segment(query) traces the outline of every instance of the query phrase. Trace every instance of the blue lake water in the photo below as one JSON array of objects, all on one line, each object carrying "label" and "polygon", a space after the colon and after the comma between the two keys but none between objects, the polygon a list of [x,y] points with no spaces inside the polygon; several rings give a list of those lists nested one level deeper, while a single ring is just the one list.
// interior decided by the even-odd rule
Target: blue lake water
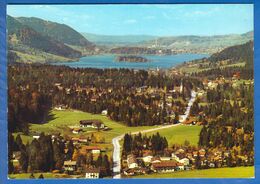
[{"label": "blue lake water", "polygon": [[173,67],[184,62],[185,62],[210,56],[206,54],[179,54],[177,55],[142,55],[150,61],[148,62],[119,62],[115,61],[116,55],[98,55],[83,57],[78,61],[73,62],[55,63],[53,64],[58,65],[63,65],[76,68],[76,67],[83,68],[120,68],[141,69],[150,69],[159,68],[164,69]]}]

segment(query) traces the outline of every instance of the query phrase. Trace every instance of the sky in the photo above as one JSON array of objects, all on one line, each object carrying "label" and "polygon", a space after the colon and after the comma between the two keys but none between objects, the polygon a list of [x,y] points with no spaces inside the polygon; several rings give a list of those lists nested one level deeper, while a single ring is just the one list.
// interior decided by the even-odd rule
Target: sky
[{"label": "sky", "polygon": [[235,34],[241,34],[253,30],[253,4],[207,4],[173,4],[171,5],[8,5],[7,10],[7,14],[16,17],[36,17],[51,21],[69,25],[70,26],[79,32],[83,32],[106,35],[144,35],[167,36],[192,35],[212,35]]}]

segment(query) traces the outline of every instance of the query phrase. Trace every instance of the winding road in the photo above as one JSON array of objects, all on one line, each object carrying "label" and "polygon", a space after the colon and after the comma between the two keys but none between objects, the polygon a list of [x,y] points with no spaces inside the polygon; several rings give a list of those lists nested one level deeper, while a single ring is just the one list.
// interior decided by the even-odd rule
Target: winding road
[{"label": "winding road", "polygon": [[[112,139],[112,143],[114,147],[113,156],[113,174],[114,172],[113,178],[117,179],[121,178],[121,173],[120,175],[121,168],[121,164],[120,145],[120,140],[122,140],[124,136],[124,134],[121,135],[116,137]],[[192,90],[191,93],[191,97],[188,104],[187,108],[184,114],[181,119],[179,124],[174,124],[158,127],[150,129],[133,132],[130,134],[134,135],[140,133],[146,133],[154,131],[168,128],[180,125],[180,123],[184,122],[187,118],[189,115],[191,107],[193,104],[196,98],[196,92]]]}]

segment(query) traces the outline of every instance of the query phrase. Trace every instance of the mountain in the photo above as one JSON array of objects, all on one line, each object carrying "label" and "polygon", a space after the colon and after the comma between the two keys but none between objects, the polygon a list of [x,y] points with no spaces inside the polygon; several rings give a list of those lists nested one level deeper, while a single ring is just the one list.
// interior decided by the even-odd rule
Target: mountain
[{"label": "mountain", "polygon": [[188,52],[197,53],[206,53],[210,54],[218,52],[226,48],[231,46],[245,43],[253,39],[253,31],[242,34],[217,35],[215,36],[196,36],[192,35],[182,36],[171,36],[163,37],[147,35],[126,35],[122,36],[118,35],[100,35],[88,33],[82,33],[83,36],[92,42],[98,45],[104,45],[108,47],[116,49],[120,47],[133,47],[148,48],[158,50],[163,49],[167,50],[168,49],[176,53],[190,53]]},{"label": "mountain", "polygon": [[176,67],[179,71],[186,73],[203,73],[205,74],[199,76],[207,75],[205,76],[212,76],[216,77],[221,75],[224,73],[229,75],[226,76],[232,76],[235,70],[243,73],[244,76],[246,76],[250,78],[253,76],[254,64],[254,41],[250,41],[243,44],[228,47],[219,52],[214,53],[210,57],[186,62]]},{"label": "mountain", "polygon": [[86,47],[88,47],[94,45],[83,36],[72,28],[64,24],[55,23],[55,22],[48,21],[33,17],[27,18],[29,17],[18,17],[17,20],[24,25],[26,25],[31,28],[40,33],[43,35],[48,36],[55,39],[56,40],[62,42],[66,44],[71,45]]},{"label": "mountain", "polygon": [[251,40],[253,40],[253,31],[250,31],[250,32],[242,34],[219,35],[213,36],[184,36],[160,37],[154,40],[144,41],[146,42],[141,43],[142,46],[151,47],[157,47],[173,49],[182,51],[187,52],[192,51],[199,52],[203,51],[209,53],[214,53],[231,46],[245,43]]},{"label": "mountain", "polygon": [[138,43],[155,39],[157,38],[157,36],[145,35],[101,35],[89,33],[81,33],[82,35],[90,41],[96,44],[103,45],[125,45]]},{"label": "mountain", "polygon": [[[76,49],[75,46],[82,47],[86,50],[91,46],[94,45],[82,36],[71,28],[65,25],[61,25],[59,29],[58,24],[54,23],[49,23],[44,30],[44,26],[37,29],[37,24],[45,23],[49,22],[40,19],[34,18],[15,18],[7,15],[8,46],[8,51],[12,53],[11,55],[16,55],[20,62],[43,62],[64,61],[75,60],[83,55],[80,49]],[[60,30],[62,36],[57,36],[57,31]],[[79,42],[71,41],[75,38]],[[74,46],[69,44],[76,44]]]},{"label": "mountain", "polygon": [[226,60],[228,60],[234,63],[244,62],[249,66],[253,66],[253,62],[254,54],[253,56],[254,45],[253,41],[250,41],[244,44],[238,45],[237,45],[230,47],[227,48],[218,53],[213,54],[207,59],[211,62],[218,62]]}]

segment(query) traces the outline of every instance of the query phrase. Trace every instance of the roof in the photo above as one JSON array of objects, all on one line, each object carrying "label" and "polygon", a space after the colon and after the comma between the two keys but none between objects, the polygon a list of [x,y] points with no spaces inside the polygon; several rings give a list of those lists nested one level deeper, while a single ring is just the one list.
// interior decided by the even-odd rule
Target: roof
[{"label": "roof", "polygon": [[100,120],[82,120],[81,119],[80,124],[87,125],[97,124],[101,124],[104,123]]},{"label": "roof", "polygon": [[127,160],[128,164],[137,163],[136,157],[135,156],[131,154],[132,155],[128,155],[127,158]]},{"label": "roof", "polygon": [[72,131],[81,131],[83,129],[79,128],[73,128]]},{"label": "roof", "polygon": [[164,162],[156,163],[152,164],[154,168],[159,168],[170,167],[183,166],[183,164],[181,163],[179,163],[175,161],[162,161]]},{"label": "roof", "polygon": [[76,161],[64,161],[64,166],[67,165],[76,165]]},{"label": "roof", "polygon": [[84,149],[89,150],[101,150],[101,148],[97,146],[85,146]]},{"label": "roof", "polygon": [[74,141],[79,141],[79,138],[75,137],[72,137],[71,140]]},{"label": "roof", "polygon": [[86,168],[85,171],[87,173],[100,173],[100,169],[98,168]]},{"label": "roof", "polygon": [[150,160],[153,161],[157,161],[155,160],[161,161],[160,157],[154,157]]}]

